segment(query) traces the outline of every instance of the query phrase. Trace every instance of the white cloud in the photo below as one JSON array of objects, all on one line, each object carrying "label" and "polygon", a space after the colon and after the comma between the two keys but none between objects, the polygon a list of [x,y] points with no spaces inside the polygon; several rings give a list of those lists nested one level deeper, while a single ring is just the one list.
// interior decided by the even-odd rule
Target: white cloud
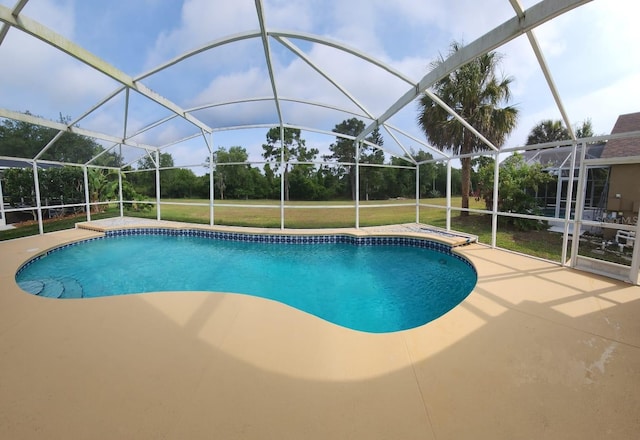
[{"label": "white cloud", "polygon": [[435,26],[442,32],[449,34],[452,39],[469,43],[515,14],[508,2],[501,0],[487,0],[483,1],[471,0],[458,0],[454,2],[446,0],[441,0],[426,2],[417,2],[413,0],[401,0],[391,3],[384,0],[377,0],[382,8],[386,5],[402,13],[408,23],[420,26]]},{"label": "white cloud", "polygon": [[231,35],[241,31],[257,29],[258,25],[254,2],[246,0],[235,0],[231,2],[214,2],[207,0],[187,0],[183,5],[181,17],[175,28],[160,34],[156,41],[154,49],[147,56],[147,67],[153,67],[178,55],[203,44],[221,37]]},{"label": "white cloud", "polygon": [[294,28],[308,32],[312,32],[314,27],[314,15],[317,15],[317,10],[326,4],[317,1],[305,0],[268,0],[264,2],[264,6],[266,13],[266,21],[269,29],[277,28],[278,29],[290,29]]},{"label": "white cloud", "polygon": [[609,134],[614,125],[617,118],[620,114],[626,114],[640,111],[640,90],[638,86],[640,82],[640,72],[625,77],[603,87],[571,98],[567,103],[568,112],[575,118],[573,124],[591,118],[595,134]]},{"label": "white cloud", "polygon": [[59,113],[75,117],[87,110],[99,99],[106,95],[116,87],[114,82],[91,68],[67,56],[47,45],[12,28],[8,34],[0,50],[0,56],[6,61],[0,69],[0,106],[14,110],[27,110],[45,117],[57,119]]},{"label": "white cloud", "polygon": [[433,59],[429,59],[419,56],[408,56],[398,60],[393,60],[389,62],[389,64],[415,82],[417,82],[425,76]]},{"label": "white cloud", "polygon": [[[640,73],[635,73],[616,81],[601,88],[570,97],[564,100],[564,105],[573,126],[580,124],[588,119],[592,122],[594,133],[598,135],[609,134],[613,127],[619,115],[640,111],[638,104],[640,100],[640,91],[636,88],[640,81]],[[525,113],[521,119],[517,128],[511,136],[507,146],[523,145],[531,129],[542,120],[549,119],[561,119],[561,115],[555,104],[551,104],[532,112]]]},{"label": "white cloud", "polygon": [[69,39],[73,39],[75,31],[75,22],[76,18],[73,6],[73,1],[67,0],[44,0],[37,2],[28,2],[22,12],[23,14],[51,29],[55,30],[55,32]]},{"label": "white cloud", "polygon": [[271,96],[272,94],[270,83],[265,71],[258,68],[250,68],[249,70],[235,73],[229,73],[219,76],[212,80],[205,89],[190,101],[189,107],[195,107],[206,104],[223,102],[233,100],[250,98],[254,97]]},{"label": "white cloud", "polygon": [[124,119],[122,116],[123,112],[111,111],[110,112],[104,111],[99,111],[91,115],[88,119],[80,122],[79,125],[84,128],[119,137],[122,137],[124,133]]}]

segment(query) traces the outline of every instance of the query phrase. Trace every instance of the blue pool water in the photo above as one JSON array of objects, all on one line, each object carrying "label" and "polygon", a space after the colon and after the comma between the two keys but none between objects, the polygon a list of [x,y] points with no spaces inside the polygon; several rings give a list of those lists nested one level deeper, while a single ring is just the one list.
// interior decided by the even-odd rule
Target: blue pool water
[{"label": "blue pool water", "polygon": [[469,294],[476,282],[476,272],[468,262],[451,254],[414,246],[366,244],[362,245],[343,242],[300,244],[224,240],[191,236],[137,235],[110,237],[81,243],[52,252],[25,265],[16,276],[17,283],[26,291],[43,296],[66,298],[93,297],[161,291],[206,291],[248,294],[278,301],[342,326],[368,332],[391,332],[417,327],[437,318],[453,308]]}]

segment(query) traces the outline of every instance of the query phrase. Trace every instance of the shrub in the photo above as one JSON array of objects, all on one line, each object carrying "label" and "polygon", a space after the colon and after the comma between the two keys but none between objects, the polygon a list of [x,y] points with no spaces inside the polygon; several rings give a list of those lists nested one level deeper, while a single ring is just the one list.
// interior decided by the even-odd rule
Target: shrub
[{"label": "shrub", "polygon": [[[500,164],[499,176],[498,203],[498,211],[534,215],[540,215],[544,212],[536,200],[535,195],[539,186],[552,180],[552,176],[542,171],[541,164],[527,164],[522,155],[515,153]],[[493,189],[494,167],[493,163],[485,163],[478,171],[478,183],[480,194],[489,210],[493,208]],[[521,231],[546,229],[547,223],[536,220],[501,216],[500,221],[504,224],[510,225]]]}]

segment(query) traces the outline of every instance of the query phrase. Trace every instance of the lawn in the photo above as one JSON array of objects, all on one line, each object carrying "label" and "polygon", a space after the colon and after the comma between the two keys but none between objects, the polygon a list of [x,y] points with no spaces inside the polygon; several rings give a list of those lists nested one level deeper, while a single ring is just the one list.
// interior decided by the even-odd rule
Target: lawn
[{"label": "lawn", "polygon": [[[287,202],[284,215],[286,228],[335,228],[355,226],[355,209],[352,201],[333,201],[329,202]],[[276,228],[280,227],[280,201],[268,200],[250,201],[226,200],[216,202],[214,209],[215,224]],[[503,248],[555,261],[561,261],[562,234],[543,231],[519,232],[500,226],[497,235],[497,245]],[[390,224],[411,223],[416,221],[415,199],[360,202],[360,223],[362,227]],[[207,200],[188,199],[170,200],[161,206],[162,219],[203,224],[208,224],[210,210]],[[482,243],[491,243],[491,215],[471,213],[468,217],[462,217],[454,210],[451,220],[452,229],[477,235]],[[443,207],[420,207],[420,223],[441,227],[446,227],[446,198],[436,199],[422,199],[421,203]],[[38,233],[38,225],[34,222],[19,224],[17,228],[0,232],[0,241]],[[71,228],[77,222],[86,220],[83,214],[78,216],[46,221],[44,227],[45,232]],[[157,210],[153,207],[144,211],[125,210],[125,215],[156,219]],[[115,204],[102,213],[92,213],[92,219],[119,216],[119,210]],[[471,208],[482,209],[483,203],[471,200]],[[452,206],[460,206],[460,198],[452,198]],[[250,204],[260,207],[244,207]],[[320,205],[331,205],[327,209]]]}]

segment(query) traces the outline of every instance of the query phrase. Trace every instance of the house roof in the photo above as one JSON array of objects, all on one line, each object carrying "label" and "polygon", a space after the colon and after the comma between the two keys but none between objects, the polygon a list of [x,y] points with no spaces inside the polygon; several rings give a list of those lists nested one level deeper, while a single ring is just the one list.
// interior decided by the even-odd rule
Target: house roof
[{"label": "house roof", "polygon": [[[0,159],[0,169],[15,168],[32,168],[32,162],[28,160],[15,159]],[[56,164],[42,163],[38,162],[38,168],[44,169],[46,168],[59,167],[61,166]]]},{"label": "house roof", "polygon": [[[640,138],[628,138],[624,139],[615,139],[609,140],[602,154],[601,158],[627,157],[640,155]],[[640,112],[635,113],[625,114],[619,116],[612,130],[611,134],[616,134],[635,131],[640,131]]]},{"label": "house roof", "polygon": [[[570,146],[561,146],[547,149],[537,150],[529,150],[524,152],[523,157],[528,164],[539,163],[548,169],[563,168],[570,168],[570,159],[573,148]],[[585,159],[596,159],[601,157],[606,143],[595,143],[593,144],[588,144]],[[580,161],[580,154],[576,159],[575,165],[579,167]]]}]

